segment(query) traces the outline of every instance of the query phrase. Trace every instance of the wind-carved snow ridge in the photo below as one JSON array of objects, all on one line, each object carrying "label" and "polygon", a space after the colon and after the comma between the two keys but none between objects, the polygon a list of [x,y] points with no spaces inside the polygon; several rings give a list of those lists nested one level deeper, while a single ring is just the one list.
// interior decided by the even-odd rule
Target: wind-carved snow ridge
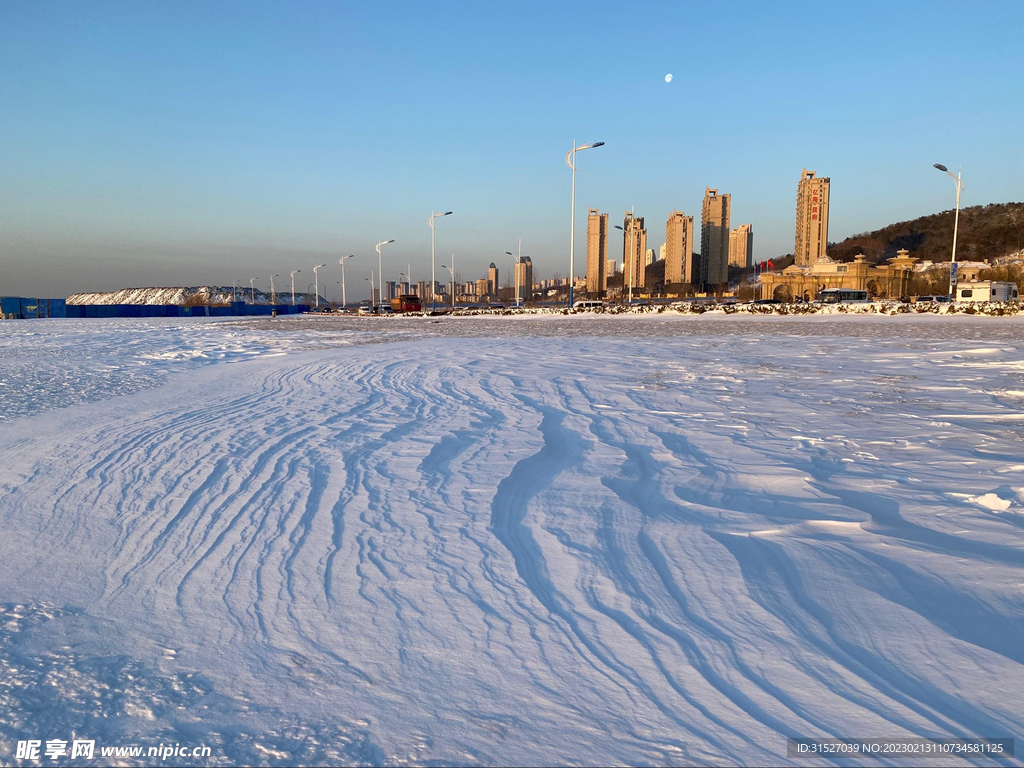
[{"label": "wind-carved snow ridge", "polygon": [[[1015,341],[965,322],[892,338],[872,323],[810,323],[701,324],[699,334],[624,318],[629,333],[559,335],[547,324],[509,326],[502,338],[456,338],[466,326],[436,331],[442,337],[255,357],[244,365],[191,367],[168,386],[7,422],[0,434],[14,449],[0,474],[1,632],[3,739],[32,738],[54,717],[64,729],[94,727],[98,740],[209,742],[220,761],[267,764],[786,764],[786,737],[1014,736],[1023,729],[1018,694],[1024,684],[1024,463],[1020,456],[1024,357]],[[39,703],[47,669],[59,670],[54,696]],[[87,703],[110,716],[90,721]]]},{"label": "wind-carved snow ridge", "polygon": [[32,320],[4,322],[0,339],[0,421],[144,390],[167,382],[168,375],[215,363],[238,362],[260,357],[363,342],[370,334],[347,331],[297,335],[289,332],[270,334],[246,328],[245,324],[197,319],[170,320]]}]

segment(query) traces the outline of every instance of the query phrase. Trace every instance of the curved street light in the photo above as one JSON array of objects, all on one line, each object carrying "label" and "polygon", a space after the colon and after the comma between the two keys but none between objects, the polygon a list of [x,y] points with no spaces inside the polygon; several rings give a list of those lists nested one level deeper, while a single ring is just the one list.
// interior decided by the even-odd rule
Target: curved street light
[{"label": "curved street light", "polygon": [[951,299],[955,299],[956,293],[957,279],[956,244],[957,240],[958,218],[961,193],[965,188],[962,182],[960,168],[955,176],[946,166],[937,163],[932,166],[943,172],[945,172],[953,179],[956,186],[956,210],[955,214],[951,264],[949,290]]},{"label": "curved street light", "polygon": [[[632,304],[633,276],[636,266],[632,262],[637,260],[635,254],[631,253],[629,276],[628,297],[628,303],[630,307]],[[623,236],[624,244],[623,248],[624,256],[624,262],[623,267],[625,272],[626,266],[625,255],[625,247],[627,232],[622,226],[614,225],[614,228],[618,229],[623,232]]]},{"label": "curved street light", "polygon": [[342,275],[342,279],[341,283],[342,289],[342,304],[343,308],[347,307],[345,284],[345,262],[346,260],[354,257],[354,255],[348,255],[339,259],[339,263],[341,267]]},{"label": "curved street light", "polygon": [[[381,256],[381,246],[387,244],[393,243],[395,239],[385,240],[379,241],[375,248],[378,254],[379,264],[379,269],[378,273],[382,288],[383,283],[382,257]],[[372,287],[371,289],[371,303],[372,301]]]},{"label": "curved street light", "polygon": [[571,221],[570,252],[569,286],[568,299],[568,305],[571,310],[573,304],[574,272],[574,239],[575,217],[575,175],[576,171],[575,158],[575,153],[584,150],[603,146],[605,142],[591,142],[582,146],[577,146],[574,139],[572,150],[566,153],[565,160],[566,164],[572,171]]},{"label": "curved street light", "polygon": [[295,304],[295,293],[294,278],[296,274],[301,272],[301,270],[295,270],[290,272],[291,282],[291,302],[294,307]]},{"label": "curved street light", "polygon": [[325,264],[320,264],[313,267],[315,278],[315,283],[314,283],[316,298],[316,307],[319,308],[319,299],[318,276],[318,270],[326,266]]},{"label": "curved street light", "polygon": [[455,292],[455,288],[454,269],[445,265],[442,265],[442,268],[448,270],[450,274],[451,278],[451,287],[452,307],[453,311],[455,307],[454,300]]},{"label": "curved street light", "polygon": [[272,305],[276,305],[276,292],[274,282],[274,277],[279,277],[279,274],[275,274],[270,276],[271,293]]},{"label": "curved street light", "polygon": [[431,277],[431,312],[435,311],[435,294],[434,289],[436,280],[435,273],[435,230],[434,219],[453,214],[451,210],[443,213],[434,213],[433,210],[431,215],[428,219],[428,224],[431,229],[431,260],[432,264]]},{"label": "curved street light", "polygon": [[[520,296],[518,280],[518,273],[516,268],[513,272],[516,306],[520,307]],[[522,262],[521,249],[521,238],[519,238],[518,245],[518,255],[505,251],[506,255],[512,256],[517,267]],[[528,291],[532,290],[532,286],[527,286]]]},{"label": "curved street light", "polygon": [[255,305],[254,281],[258,278],[250,278],[251,292],[251,302]]},{"label": "curved street light", "polygon": [[376,314],[378,309],[377,303],[374,302],[374,289],[375,291],[373,276],[373,272],[371,269],[371,274],[369,278],[363,278],[370,282],[371,291],[370,298],[371,307],[374,314]]}]

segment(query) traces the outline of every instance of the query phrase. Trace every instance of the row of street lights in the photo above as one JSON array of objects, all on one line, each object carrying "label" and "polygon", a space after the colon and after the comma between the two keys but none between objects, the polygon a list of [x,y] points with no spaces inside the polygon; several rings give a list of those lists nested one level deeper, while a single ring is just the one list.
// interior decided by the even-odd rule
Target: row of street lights
[{"label": "row of street lights", "polygon": [[[565,162],[572,172],[568,307],[573,307],[574,291],[575,201],[576,152],[605,146],[603,141],[597,141],[578,146],[574,139],[572,149],[566,153]],[[935,163],[934,168],[947,173],[954,181],[956,186],[956,210],[954,224],[950,281],[950,294],[955,295],[957,280],[956,246],[961,192],[966,188],[962,181],[960,171],[955,175],[943,165]],[[452,210],[441,213],[432,212],[427,221],[431,231],[431,310],[436,311],[436,299],[434,288],[436,284],[435,219],[453,214]],[[378,257],[378,275],[381,288],[383,284],[382,246],[393,243],[394,239],[380,240],[375,247]],[[345,275],[345,261],[355,256],[351,254],[338,260],[342,271],[342,305],[347,306]],[[454,256],[452,254],[452,266],[442,265],[450,274],[453,297],[455,289]],[[318,270],[326,265],[320,264],[313,268],[315,276],[316,304],[319,308],[319,295]],[[516,267],[522,262],[520,237],[518,255],[506,250],[506,255],[513,257]],[[301,270],[291,272],[292,305],[295,305],[294,277]],[[520,302],[518,278],[514,275],[516,293],[515,298],[517,307]],[[273,279],[280,275],[271,275],[272,303],[277,303]],[[371,276],[364,279],[370,282],[372,300],[374,293],[374,278],[371,270]],[[631,305],[633,284],[631,268],[629,283],[629,301]],[[251,278],[250,283],[253,303],[255,303],[255,290],[253,284],[256,278]],[[411,282],[411,277],[405,273],[400,273],[400,277],[404,277]],[[615,225],[626,237],[626,232],[621,226]]]}]

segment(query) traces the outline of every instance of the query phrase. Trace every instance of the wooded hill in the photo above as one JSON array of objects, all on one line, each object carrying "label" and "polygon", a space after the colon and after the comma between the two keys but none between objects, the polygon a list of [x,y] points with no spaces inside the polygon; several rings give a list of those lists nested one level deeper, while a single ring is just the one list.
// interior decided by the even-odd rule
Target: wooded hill
[{"label": "wooded hill", "polygon": [[[872,261],[877,262],[895,256],[897,251],[906,248],[915,259],[937,262],[950,261],[954,219],[954,210],[939,213],[890,225],[875,231],[852,236],[839,243],[829,244],[828,255],[838,261],[851,261],[855,255],[863,253]],[[960,210],[957,249],[957,260],[979,260],[998,258],[1024,249],[1024,202],[1011,202],[968,207]]]}]

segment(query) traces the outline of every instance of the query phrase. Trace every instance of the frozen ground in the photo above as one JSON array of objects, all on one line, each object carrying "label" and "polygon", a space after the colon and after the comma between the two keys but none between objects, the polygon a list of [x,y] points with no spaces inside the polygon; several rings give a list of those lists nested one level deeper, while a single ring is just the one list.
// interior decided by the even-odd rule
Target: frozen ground
[{"label": "frozen ground", "polygon": [[84,736],[105,744],[207,743],[221,763],[784,764],[786,736],[1021,736],[1024,679],[1024,357],[1017,318],[566,318],[446,320],[28,321],[0,324],[4,459],[0,485],[0,763],[9,764],[15,739]]}]

